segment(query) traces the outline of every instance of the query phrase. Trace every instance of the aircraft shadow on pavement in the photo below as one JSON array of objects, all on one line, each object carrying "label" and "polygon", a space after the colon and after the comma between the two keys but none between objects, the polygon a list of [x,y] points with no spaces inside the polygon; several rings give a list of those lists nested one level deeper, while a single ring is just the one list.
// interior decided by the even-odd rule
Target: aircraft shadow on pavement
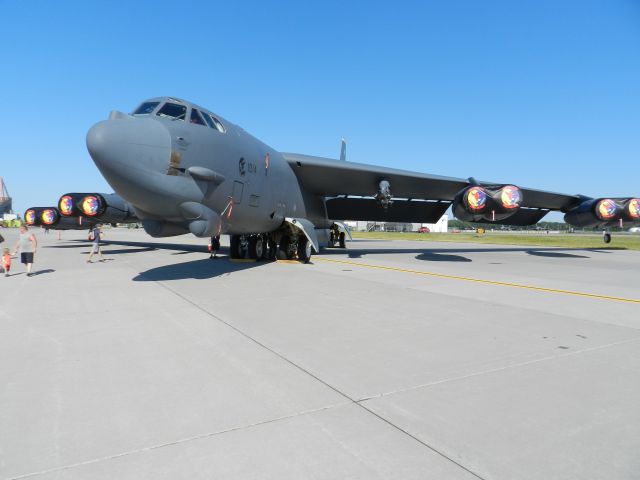
[{"label": "aircraft shadow on pavement", "polygon": [[174,250],[182,252],[195,252],[208,253],[206,245],[179,244],[171,243],[140,242],[130,241],[114,241],[108,240],[101,243],[104,245],[111,245],[126,246],[141,247],[156,250],[158,249],[163,250]]},{"label": "aircraft shadow on pavement", "polygon": [[229,261],[228,257],[220,257],[214,260],[207,258],[177,264],[161,266],[142,272],[132,279],[135,281],[163,281],[193,279],[203,280],[226,275],[236,272],[256,267],[264,264],[264,262],[257,262],[237,263]]},{"label": "aircraft shadow on pavement", "polygon": [[592,258],[584,255],[579,255],[570,253],[562,252],[546,251],[532,250],[528,250],[526,253],[530,255],[537,256],[555,258]]},{"label": "aircraft shadow on pavement", "polygon": [[[101,249],[102,253],[106,255],[128,254],[129,253],[138,253],[155,251],[158,249],[151,247],[142,248],[120,249],[108,249],[103,246]],[[82,253],[89,254],[89,251]]]},{"label": "aircraft shadow on pavement", "polygon": [[458,255],[446,254],[437,253],[433,252],[425,252],[414,257],[419,260],[428,261],[456,262],[472,262],[472,260],[466,257]]},{"label": "aircraft shadow on pavement", "polygon": [[[111,253],[132,253],[145,251],[162,250],[175,250],[183,253],[194,252],[208,253],[206,245],[198,245],[148,242],[122,241],[117,241],[107,240],[100,242],[104,253],[109,252],[104,248],[112,245],[117,246],[141,247],[138,249],[132,249],[112,250]],[[83,240],[71,240],[72,244],[52,245],[45,246],[44,248],[58,248],[62,249],[69,248],[91,248],[91,242]]]},{"label": "aircraft shadow on pavement", "polygon": [[349,258],[357,259],[367,255],[386,254],[417,254],[416,259],[426,261],[471,262],[471,259],[457,254],[470,253],[525,253],[529,255],[545,257],[566,258],[574,258],[578,259],[591,258],[590,256],[578,253],[611,253],[609,249],[578,248],[566,247],[542,247],[538,248],[524,247],[500,247],[478,248],[473,247],[457,248],[431,248],[427,249],[411,248],[377,248],[365,249],[349,248],[348,245],[346,250],[342,249],[324,249],[322,255],[342,255],[346,254]]},{"label": "aircraft shadow on pavement", "polygon": [[[101,249],[103,254],[109,254],[113,255],[120,254],[135,253],[148,252],[157,250],[158,249],[150,245],[147,247],[124,249],[110,249],[106,248],[110,243],[103,242],[101,245]],[[71,248],[85,248],[88,250],[80,253],[87,255],[90,253],[91,245],[90,243],[85,242],[83,243],[78,243],[70,245],[59,245],[45,246],[44,248],[66,249]]]}]

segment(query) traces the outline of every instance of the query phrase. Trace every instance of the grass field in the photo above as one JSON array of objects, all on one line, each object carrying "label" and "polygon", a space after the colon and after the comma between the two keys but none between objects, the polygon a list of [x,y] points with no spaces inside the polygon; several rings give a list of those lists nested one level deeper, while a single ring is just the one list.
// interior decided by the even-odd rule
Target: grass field
[{"label": "grass field", "polygon": [[557,234],[531,233],[515,234],[495,233],[489,232],[481,235],[473,233],[431,233],[427,234],[391,232],[352,232],[353,238],[358,239],[405,240],[475,243],[488,244],[516,245],[605,249],[619,249],[640,250],[640,235],[620,234],[613,234],[612,242],[608,245],[603,242],[601,235],[573,234]]}]

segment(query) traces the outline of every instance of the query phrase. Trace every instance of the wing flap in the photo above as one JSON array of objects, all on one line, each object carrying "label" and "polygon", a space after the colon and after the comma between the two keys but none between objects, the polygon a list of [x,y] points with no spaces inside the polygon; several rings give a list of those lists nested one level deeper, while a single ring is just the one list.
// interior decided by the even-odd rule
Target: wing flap
[{"label": "wing flap", "polygon": [[428,223],[436,223],[450,206],[450,202],[396,200],[385,210],[372,198],[340,198],[326,199],[328,218],[335,219],[362,220],[387,222]]}]

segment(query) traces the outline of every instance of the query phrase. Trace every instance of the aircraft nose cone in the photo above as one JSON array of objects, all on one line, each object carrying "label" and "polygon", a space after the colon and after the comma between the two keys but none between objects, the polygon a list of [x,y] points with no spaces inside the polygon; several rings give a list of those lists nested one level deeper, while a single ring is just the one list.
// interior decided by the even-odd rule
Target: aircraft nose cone
[{"label": "aircraft nose cone", "polygon": [[86,142],[88,150],[92,158],[99,168],[111,169],[115,168],[136,169],[159,171],[166,170],[170,156],[171,142],[169,132],[160,122],[148,119],[140,119],[128,118],[102,121],[92,127],[87,134]]},{"label": "aircraft nose cone", "polygon": [[86,141],[88,150],[96,165],[110,185],[124,198],[134,204],[141,205],[154,199],[149,193],[157,193],[162,178],[166,176],[171,154],[171,140],[169,132],[160,122],[150,119],[128,118],[111,119],[97,123],[88,131]]},{"label": "aircraft nose cone", "polygon": [[110,127],[107,122],[100,122],[92,127],[87,134],[86,141],[88,150],[94,162],[101,163],[111,157],[110,150],[110,146],[112,143],[110,140]]}]

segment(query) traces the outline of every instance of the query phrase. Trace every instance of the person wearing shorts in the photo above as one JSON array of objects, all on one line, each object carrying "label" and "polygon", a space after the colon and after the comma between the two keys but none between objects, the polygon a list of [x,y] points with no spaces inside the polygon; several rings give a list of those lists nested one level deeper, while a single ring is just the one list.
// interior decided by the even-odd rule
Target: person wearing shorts
[{"label": "person wearing shorts", "polygon": [[86,263],[92,263],[92,258],[94,254],[98,254],[102,263],[105,260],[102,254],[100,243],[101,238],[103,234],[99,225],[96,225],[91,231],[89,235],[89,239],[92,243],[92,248]]},{"label": "person wearing shorts", "polygon": [[37,240],[34,234],[29,233],[27,226],[24,225],[20,227],[20,232],[18,240],[16,244],[14,254],[20,251],[21,257],[21,261],[26,267],[28,277],[33,276],[32,268],[37,247]]}]

